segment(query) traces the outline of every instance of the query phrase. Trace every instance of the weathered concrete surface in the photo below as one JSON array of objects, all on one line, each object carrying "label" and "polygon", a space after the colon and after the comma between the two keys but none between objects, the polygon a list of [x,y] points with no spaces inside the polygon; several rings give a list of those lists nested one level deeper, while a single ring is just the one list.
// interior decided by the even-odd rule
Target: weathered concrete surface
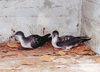
[{"label": "weathered concrete surface", "polygon": [[[53,62],[41,62],[38,58],[38,56],[34,56],[36,57],[32,57],[18,58],[14,59],[16,58],[8,58],[0,59],[0,72],[99,72],[100,70],[100,64],[98,63],[96,63],[92,60],[94,59],[88,60],[89,56],[82,56],[84,57],[80,56],[73,56],[75,57],[69,56],[57,56],[58,60],[60,58],[65,58],[67,62],[68,57],[70,60],[75,60],[76,62],[76,64],[67,64],[62,62],[58,63],[60,62],[57,63]],[[24,60],[25,61],[34,61],[38,64],[34,65],[21,65],[20,62]],[[76,59],[78,58],[80,57],[80,59]]]},{"label": "weathered concrete surface", "polygon": [[0,42],[8,40],[8,36],[9,37],[14,33],[10,30],[12,29],[16,31],[21,30],[26,34],[24,35],[28,35],[32,33],[33,34],[38,34],[43,35],[43,28],[44,30],[44,34],[49,33],[51,33],[54,29],[59,30],[61,35],[64,34],[69,34],[76,35],[74,36],[80,35],[81,16],[81,1],[83,0],[0,0],[0,36],[1,34],[0,38]]},{"label": "weathered concrete surface", "polygon": [[91,49],[99,54],[100,54],[100,0],[83,0],[82,13],[82,34],[85,35],[86,35],[92,38],[92,39],[89,43],[88,45]]}]

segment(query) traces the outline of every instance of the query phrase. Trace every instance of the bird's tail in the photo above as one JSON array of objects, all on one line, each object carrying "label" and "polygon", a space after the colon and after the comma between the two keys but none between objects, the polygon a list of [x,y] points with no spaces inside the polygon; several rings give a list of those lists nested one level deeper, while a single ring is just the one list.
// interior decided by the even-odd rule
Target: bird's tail
[{"label": "bird's tail", "polygon": [[42,37],[44,40],[44,41],[49,42],[47,41],[51,41],[52,38],[50,33],[48,34],[47,34]]},{"label": "bird's tail", "polygon": [[50,33],[43,36],[44,37],[49,37],[51,34]]},{"label": "bird's tail", "polygon": [[76,38],[82,39],[80,40],[83,42],[85,42],[91,40],[91,38],[85,37],[81,37],[83,36],[79,37]]}]

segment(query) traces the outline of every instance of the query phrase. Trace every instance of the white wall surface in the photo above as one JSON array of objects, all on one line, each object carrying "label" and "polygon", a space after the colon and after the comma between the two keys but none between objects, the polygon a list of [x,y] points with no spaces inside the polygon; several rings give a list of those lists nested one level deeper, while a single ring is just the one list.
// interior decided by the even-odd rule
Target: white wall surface
[{"label": "white wall surface", "polygon": [[74,36],[80,35],[81,18],[81,10],[82,0],[0,0],[0,42],[7,41],[8,39],[13,33],[11,30],[12,29],[16,31],[18,31],[20,30],[24,32],[26,36],[30,35],[32,32],[32,34],[36,34],[43,35],[43,27],[44,29],[45,27],[45,32],[44,34],[49,33],[50,33],[54,30],[58,30],[59,31],[61,35],[66,34],[76,35]]},{"label": "white wall surface", "polygon": [[82,15],[82,27],[83,25],[82,30],[82,34],[85,35],[86,35],[92,38],[93,39],[89,42],[88,46],[94,51],[100,54],[100,0],[83,0],[83,4],[82,8],[83,6]]}]

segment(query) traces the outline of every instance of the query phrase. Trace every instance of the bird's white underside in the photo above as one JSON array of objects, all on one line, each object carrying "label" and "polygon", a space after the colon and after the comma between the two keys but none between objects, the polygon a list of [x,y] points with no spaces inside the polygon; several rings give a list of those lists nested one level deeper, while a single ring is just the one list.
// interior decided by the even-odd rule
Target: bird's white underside
[{"label": "bird's white underside", "polygon": [[[57,36],[56,35],[53,39],[52,37],[52,43],[53,47],[58,48],[63,48],[56,45],[57,40]],[[71,46],[66,46],[65,49],[71,49],[73,47]]]},{"label": "bird's white underside", "polygon": [[22,47],[27,48],[33,48],[31,46],[31,42],[27,43],[26,44],[22,38],[22,36],[17,36],[19,35],[16,36],[20,43],[21,43]]},{"label": "bird's white underside", "polygon": [[71,46],[66,46],[66,49],[71,49],[73,47]]},{"label": "bird's white underside", "polygon": [[52,37],[52,43],[53,47],[58,48],[62,48],[56,45],[57,40],[57,36],[56,35],[53,39]]}]

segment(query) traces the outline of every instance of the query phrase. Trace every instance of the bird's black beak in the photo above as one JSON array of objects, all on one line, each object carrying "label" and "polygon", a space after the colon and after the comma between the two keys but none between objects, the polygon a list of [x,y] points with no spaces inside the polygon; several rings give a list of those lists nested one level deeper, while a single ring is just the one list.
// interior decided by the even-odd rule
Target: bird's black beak
[{"label": "bird's black beak", "polygon": [[11,38],[14,38],[15,36],[16,35],[12,35]]},{"label": "bird's black beak", "polygon": [[10,37],[16,40],[14,41],[17,41],[16,35],[15,34]]}]

